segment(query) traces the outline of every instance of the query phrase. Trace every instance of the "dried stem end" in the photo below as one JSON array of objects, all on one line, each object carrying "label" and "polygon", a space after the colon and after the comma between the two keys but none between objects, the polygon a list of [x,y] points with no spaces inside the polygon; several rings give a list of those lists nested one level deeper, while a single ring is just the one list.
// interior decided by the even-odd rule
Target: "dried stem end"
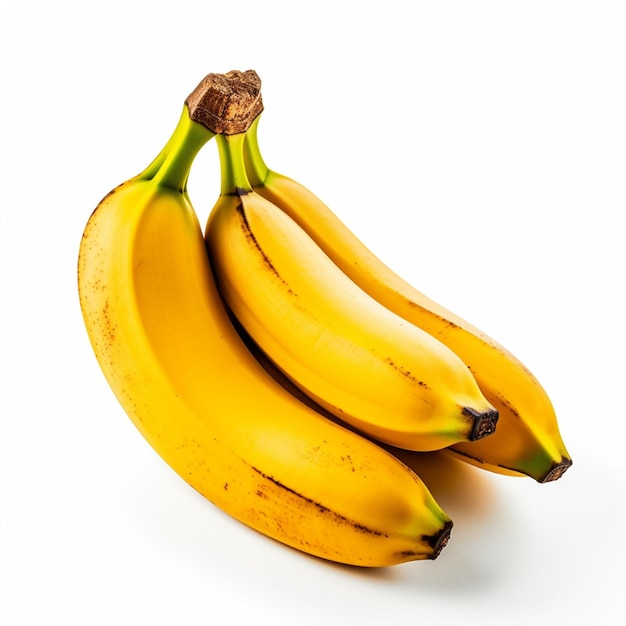
[{"label": "dried stem end", "polygon": [[453,521],[447,521],[439,533],[430,537],[422,537],[433,547],[433,551],[429,558],[435,560],[449,541],[453,525]]},{"label": "dried stem end", "polygon": [[494,433],[496,429],[496,425],[498,420],[499,415],[497,410],[491,409],[484,412],[479,412],[469,407],[464,407],[462,413],[471,418],[473,422],[473,424],[469,439],[471,441],[479,440]]},{"label": "dried stem end", "polygon": [[230,135],[245,132],[254,120],[263,109],[261,94],[261,81],[255,70],[240,71],[234,70],[224,74],[209,73],[187,98],[185,102],[192,120],[201,124],[214,133]]},{"label": "dried stem end", "polygon": [[538,479],[538,482],[543,483],[551,482],[559,479],[567,470],[572,464],[571,459],[563,457],[560,462],[554,464],[546,474],[542,478]]}]

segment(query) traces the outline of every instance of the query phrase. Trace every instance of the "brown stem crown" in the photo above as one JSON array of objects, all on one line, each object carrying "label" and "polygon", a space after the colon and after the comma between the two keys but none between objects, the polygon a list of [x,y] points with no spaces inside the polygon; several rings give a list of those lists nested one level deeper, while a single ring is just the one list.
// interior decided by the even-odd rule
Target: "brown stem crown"
[{"label": "brown stem crown", "polygon": [[260,78],[254,70],[241,71],[233,70],[224,74],[211,73],[206,76],[192,92],[185,101],[191,119],[201,124],[214,133],[230,135],[245,132],[263,109]]}]

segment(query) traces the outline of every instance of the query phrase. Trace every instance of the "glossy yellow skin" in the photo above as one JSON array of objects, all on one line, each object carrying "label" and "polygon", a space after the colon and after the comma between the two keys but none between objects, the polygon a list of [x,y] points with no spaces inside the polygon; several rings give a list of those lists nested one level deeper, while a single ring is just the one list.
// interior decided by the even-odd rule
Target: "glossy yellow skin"
[{"label": "glossy yellow skin", "polygon": [[399,316],[437,338],[452,350],[466,363],[489,402],[498,410],[499,418],[495,434],[477,441],[458,443],[450,447],[449,452],[474,465],[498,473],[529,476],[542,483],[559,478],[572,463],[560,433],[554,409],[548,395],[534,375],[510,352],[472,325],[426,296],[396,274],[374,255],[322,201],[298,182],[269,169],[260,155],[257,136],[259,116],[247,133],[245,152],[247,173],[255,191],[278,206],[301,226],[344,273],[372,297]]},{"label": "glossy yellow skin", "polygon": [[88,335],[104,375],[127,414],[151,446],[184,480],[232,517],[267,536],[309,554],[345,564],[374,567],[436,557],[449,536],[451,522],[413,471],[375,444],[327,420],[285,391],[256,361],[231,324],[216,289],[207,256],[202,231],[183,187],[195,153],[213,135],[188,119],[184,110],[179,125],[166,149],[144,173],[120,186],[103,199],[89,220],[80,245],[78,279],[80,302]]},{"label": "glossy yellow skin", "polygon": [[[480,391],[476,382],[464,363],[442,343],[387,309],[362,290],[341,271],[301,227],[284,212],[254,192],[245,192],[246,181],[227,174],[223,193],[210,214],[205,233],[208,248],[221,294],[234,315],[252,338],[285,375],[319,404],[340,419],[377,440],[407,449],[425,451],[439,449],[457,442],[469,440],[473,433],[475,415],[489,415],[495,413]],[[224,169],[236,172],[238,159],[243,163],[243,135],[217,137]]]}]

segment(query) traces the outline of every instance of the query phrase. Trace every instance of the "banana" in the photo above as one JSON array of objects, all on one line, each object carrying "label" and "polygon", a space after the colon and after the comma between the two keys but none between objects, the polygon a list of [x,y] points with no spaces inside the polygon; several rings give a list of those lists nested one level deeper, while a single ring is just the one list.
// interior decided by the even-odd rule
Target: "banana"
[{"label": "banana", "polygon": [[221,294],[231,312],[258,346],[290,380],[320,405],[347,424],[380,441],[404,448],[423,451],[439,449],[459,441],[475,440],[493,433],[498,414],[484,398],[466,365],[439,341],[385,308],[351,281],[293,219],[251,189],[246,176],[243,155],[244,133],[217,136],[222,170],[221,195],[209,215],[205,231],[207,248]]},{"label": "banana", "polygon": [[[186,182],[195,155],[221,126],[220,114],[230,120],[248,101],[240,94],[256,83],[246,73],[235,72],[209,76],[187,100],[178,125],[162,152],[145,171],[112,190],[100,203],[87,222],[80,245],[78,261],[78,292],[85,326],[100,367],[119,402],[144,438],[181,478],[218,507],[252,529],[305,553],[340,563],[368,567],[380,567],[416,560],[435,559],[449,539],[452,523],[414,472],[374,443],[322,417],[286,391],[259,364],[238,335],[219,296],[210,267],[201,226],[187,195]],[[214,97],[200,97],[210,91]]]},{"label": "banana", "polygon": [[309,190],[296,181],[269,169],[262,157],[258,141],[259,114],[246,134],[244,153],[247,174],[255,192],[275,204],[300,225],[346,275],[373,298],[405,320],[424,330],[453,350],[468,366],[488,401],[497,409],[499,416],[496,432],[490,436],[476,441],[456,443],[448,448],[449,453],[469,463],[496,473],[518,476],[529,476],[539,482],[555,481],[573,464],[561,436],[553,405],[537,378],[514,355],[484,333],[422,293],[395,273],[373,254],[325,204]]}]

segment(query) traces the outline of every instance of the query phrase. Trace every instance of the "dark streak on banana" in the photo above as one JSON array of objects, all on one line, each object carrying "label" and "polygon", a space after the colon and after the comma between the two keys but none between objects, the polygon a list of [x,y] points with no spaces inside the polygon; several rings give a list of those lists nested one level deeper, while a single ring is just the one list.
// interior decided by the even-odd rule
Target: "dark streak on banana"
[{"label": "dark streak on banana", "polygon": [[243,203],[243,201],[237,205],[236,210],[241,217],[242,225],[247,237],[255,246],[261,254],[266,265],[283,283],[284,281],[276,269],[259,244],[248,222]]},{"label": "dark streak on banana", "polygon": [[410,380],[419,386],[429,390],[430,388],[427,383],[417,378],[409,371],[396,364],[391,358],[387,357],[385,360],[391,367],[397,371],[402,375]]},{"label": "dark streak on banana", "polygon": [[[265,264],[268,268],[287,288],[288,293],[292,295],[296,295],[285,280],[281,276],[271,261],[271,260],[265,253],[259,244],[250,226],[245,213],[245,209],[242,202],[237,205],[236,210],[239,214],[241,216],[243,229],[246,233],[246,237],[255,245],[262,257]],[[245,191],[237,188],[238,195],[241,197],[246,193],[239,193]]]},{"label": "dark streak on banana", "polygon": [[282,489],[302,499],[317,508],[320,512],[330,514],[338,520],[342,521],[350,525],[357,530],[369,534],[377,536],[388,536],[383,533],[365,526],[357,522],[355,522],[336,512],[288,487],[279,481],[264,473],[256,467],[251,466],[253,470],[264,478]]}]

